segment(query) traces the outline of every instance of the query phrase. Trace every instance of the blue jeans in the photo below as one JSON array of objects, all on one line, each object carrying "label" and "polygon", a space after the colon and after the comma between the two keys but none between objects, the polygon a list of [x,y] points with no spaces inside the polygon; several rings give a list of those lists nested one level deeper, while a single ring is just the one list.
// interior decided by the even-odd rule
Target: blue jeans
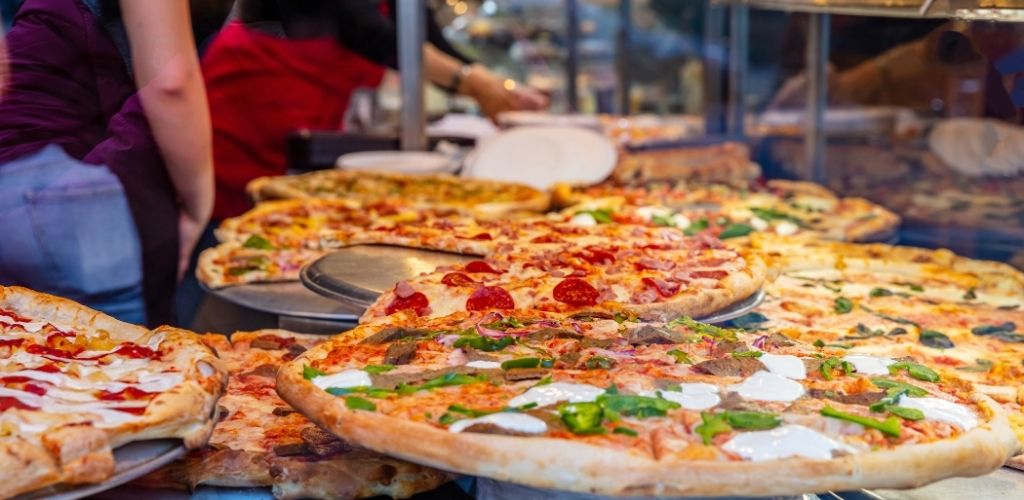
[{"label": "blue jeans", "polygon": [[142,291],[142,259],[140,242],[122,185],[107,167],[88,165],[68,156],[59,146],[51,145],[36,153],[0,166],[0,284],[22,286],[74,300],[127,322],[140,324],[145,322],[145,306]]}]

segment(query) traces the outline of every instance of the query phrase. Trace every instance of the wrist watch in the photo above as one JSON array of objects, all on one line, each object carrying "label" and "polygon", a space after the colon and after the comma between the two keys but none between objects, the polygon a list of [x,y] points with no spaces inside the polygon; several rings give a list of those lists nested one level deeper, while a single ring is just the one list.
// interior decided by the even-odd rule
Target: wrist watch
[{"label": "wrist watch", "polygon": [[453,74],[451,82],[446,90],[452,93],[458,93],[460,87],[462,83],[472,71],[472,64],[464,64]]}]

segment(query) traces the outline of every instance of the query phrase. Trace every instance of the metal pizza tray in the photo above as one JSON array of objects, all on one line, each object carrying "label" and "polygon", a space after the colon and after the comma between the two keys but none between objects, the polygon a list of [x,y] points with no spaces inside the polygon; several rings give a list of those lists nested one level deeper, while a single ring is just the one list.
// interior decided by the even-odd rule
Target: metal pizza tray
[{"label": "metal pizza tray", "polygon": [[156,470],[183,456],[187,452],[180,439],[163,439],[134,442],[117,448],[113,452],[116,463],[115,474],[103,483],[77,486],[55,485],[16,498],[25,499],[47,498],[49,500],[74,500],[91,496],[127,483]]},{"label": "metal pizza tray", "polygon": [[435,251],[386,245],[356,245],[339,249],[305,266],[300,273],[301,283],[314,292],[362,311],[375,301],[378,296],[390,289],[397,283],[434,270],[439,266],[463,264],[481,257]]},{"label": "metal pizza tray", "polygon": [[[437,266],[462,264],[481,257],[435,251],[383,245],[358,245],[344,248],[320,258],[303,268],[300,274],[301,281],[306,287],[320,295],[336,300],[345,305],[363,310],[375,301],[378,296],[393,287],[395,283],[412,278],[422,273],[433,271]],[[745,315],[759,305],[765,297],[764,290],[759,290],[751,296],[711,315],[697,319],[709,323],[719,323]]]},{"label": "metal pizza tray", "polygon": [[210,294],[233,304],[255,310],[283,316],[310,319],[344,322],[356,322],[366,306],[360,307],[329,299],[312,292],[299,282],[284,282],[282,283],[262,283],[241,285],[215,289],[203,286],[204,290]]}]

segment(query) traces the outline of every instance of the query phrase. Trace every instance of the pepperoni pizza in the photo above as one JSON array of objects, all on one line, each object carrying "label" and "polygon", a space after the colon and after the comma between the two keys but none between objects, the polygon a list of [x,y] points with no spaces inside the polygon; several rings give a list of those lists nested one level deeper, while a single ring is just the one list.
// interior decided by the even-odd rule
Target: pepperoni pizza
[{"label": "pepperoni pizza", "polygon": [[114,473],[115,465],[112,449],[134,441],[179,437],[189,449],[204,445],[211,432],[215,402],[222,392],[227,375],[219,359],[192,333],[168,327],[151,330],[121,322],[70,301],[16,287],[0,287],[0,479],[4,486],[0,496],[7,497],[58,484],[69,485],[103,482]]}]

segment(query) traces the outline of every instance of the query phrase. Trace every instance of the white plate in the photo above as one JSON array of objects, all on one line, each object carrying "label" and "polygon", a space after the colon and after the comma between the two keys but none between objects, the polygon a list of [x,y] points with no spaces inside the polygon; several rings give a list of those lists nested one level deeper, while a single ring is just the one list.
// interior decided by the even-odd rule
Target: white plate
[{"label": "white plate", "polygon": [[581,114],[553,114],[545,112],[527,111],[509,111],[498,114],[497,121],[499,125],[506,128],[527,126],[532,127],[577,127],[601,130],[602,124],[597,116]]},{"label": "white plate", "polygon": [[365,152],[353,153],[341,156],[335,163],[338,168],[353,170],[373,170],[412,174],[419,173],[449,173],[455,171],[458,165],[448,157],[439,153],[416,151],[371,151]]},{"label": "white plate", "polygon": [[617,161],[617,151],[611,141],[602,134],[586,129],[566,127],[522,127],[508,130],[482,141],[466,160],[463,176],[467,177],[524,183],[538,189],[547,189],[559,181],[574,184],[592,184],[602,181],[610,175]]}]

